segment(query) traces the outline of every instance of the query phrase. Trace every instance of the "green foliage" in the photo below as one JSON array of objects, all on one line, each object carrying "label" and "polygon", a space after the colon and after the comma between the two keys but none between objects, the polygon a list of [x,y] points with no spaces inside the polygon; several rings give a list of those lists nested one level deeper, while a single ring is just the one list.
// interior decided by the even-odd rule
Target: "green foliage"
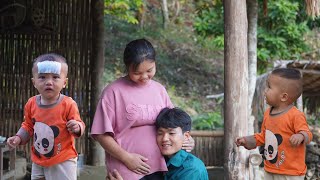
[{"label": "green foliage", "polygon": [[194,27],[196,32],[197,33],[202,36],[207,36],[214,35],[214,36],[223,34],[224,30],[223,25],[224,27],[223,16],[223,7],[221,3],[218,3],[213,6],[206,7],[209,5],[207,4],[206,4],[199,8],[197,15],[195,19]]},{"label": "green foliage", "polygon": [[222,36],[216,36],[213,41],[213,43],[215,46],[216,47],[222,49],[224,48],[224,35],[220,35]]},{"label": "green foliage", "polygon": [[220,112],[208,112],[210,113],[203,114],[196,117],[194,117],[193,121],[193,125],[192,125],[195,130],[212,130],[216,129],[223,128],[223,119]]},{"label": "green foliage", "polygon": [[[301,54],[309,49],[305,41],[304,36],[309,30],[308,25],[309,19],[305,16],[298,16],[304,2],[294,2],[290,0],[282,0],[280,1],[268,1],[268,12],[266,17],[263,15],[261,10],[263,5],[261,1],[259,1],[259,13],[257,38],[258,46],[257,54],[258,60],[258,72],[264,72],[272,60],[281,59],[301,59]],[[195,20],[194,28],[199,35],[203,37],[215,38],[213,44],[217,47],[222,47],[224,25],[223,27],[223,8],[222,3],[218,1],[214,4],[209,5],[207,4],[200,7]]]},{"label": "green foliage", "polygon": [[135,16],[136,13],[143,4],[143,0],[105,0],[105,4],[104,2],[105,8],[104,13],[110,15],[117,17],[122,20],[124,20],[128,22],[128,23],[137,24],[139,23],[136,17]]},{"label": "green foliage", "polygon": [[263,53],[258,53],[258,68],[261,73],[266,69],[267,63],[265,58],[268,57],[268,60],[283,59],[301,59],[301,54],[308,49],[304,39],[304,34],[309,31],[307,24],[307,20],[301,21],[297,21],[297,14],[299,10],[299,3],[286,0],[281,1],[269,1],[268,6],[268,12],[267,17],[264,17],[262,13],[259,14],[258,42],[258,51],[263,48],[269,51],[264,50]]}]

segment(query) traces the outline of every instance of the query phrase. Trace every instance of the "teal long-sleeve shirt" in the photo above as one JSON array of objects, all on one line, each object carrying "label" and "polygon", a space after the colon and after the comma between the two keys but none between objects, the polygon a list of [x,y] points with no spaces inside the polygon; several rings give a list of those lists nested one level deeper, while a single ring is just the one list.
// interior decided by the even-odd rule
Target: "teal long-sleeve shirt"
[{"label": "teal long-sleeve shirt", "polygon": [[165,180],[208,180],[208,173],[204,164],[200,159],[184,150],[180,150],[173,156],[167,161],[168,172],[165,175]]}]

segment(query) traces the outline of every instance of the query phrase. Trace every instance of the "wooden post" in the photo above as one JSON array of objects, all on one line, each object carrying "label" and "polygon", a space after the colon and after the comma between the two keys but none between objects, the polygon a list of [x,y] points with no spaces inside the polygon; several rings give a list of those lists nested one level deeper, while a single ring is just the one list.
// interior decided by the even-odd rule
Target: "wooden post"
[{"label": "wooden post", "polygon": [[[92,95],[91,102],[91,113],[90,115],[92,121],[93,119],[97,103],[103,86],[102,81],[103,74],[104,70],[104,24],[104,0],[91,0],[92,18],[92,48],[91,71],[91,79],[92,87],[91,91]],[[88,158],[89,164],[93,165],[98,166],[104,165],[104,152],[99,144],[90,138],[89,142],[90,146],[90,153]],[[87,124],[87,128],[91,128],[91,122],[89,127]]]},{"label": "wooden post", "polygon": [[[258,120],[253,116],[252,111],[252,104],[255,91],[256,87],[257,73],[257,32],[258,10],[258,0],[246,0],[247,4],[248,28],[248,77],[249,79],[248,88],[248,133],[249,135],[254,134],[254,122]],[[250,163],[249,164],[249,179],[252,180],[260,180],[261,178],[259,175],[259,167],[255,166]],[[250,153],[254,153],[259,154],[259,151],[257,147],[254,151],[252,149]]]},{"label": "wooden post", "polygon": [[225,179],[246,179],[249,177],[248,168],[248,158],[249,152],[242,147],[238,148],[234,142],[236,137],[247,135],[248,129],[248,57],[247,38],[248,26],[246,8],[246,0],[224,0],[224,20],[225,24],[224,29],[225,44],[224,51],[224,59],[225,63],[224,66],[225,70],[224,73],[225,77],[224,82],[225,91],[224,136],[225,148],[224,161]]}]

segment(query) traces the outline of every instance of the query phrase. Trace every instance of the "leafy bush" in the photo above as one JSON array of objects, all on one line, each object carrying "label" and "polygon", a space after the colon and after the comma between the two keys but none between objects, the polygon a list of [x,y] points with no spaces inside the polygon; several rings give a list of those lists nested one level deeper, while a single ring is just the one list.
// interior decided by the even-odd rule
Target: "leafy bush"
[{"label": "leafy bush", "polygon": [[110,15],[117,17],[122,20],[124,20],[128,22],[133,24],[137,24],[139,23],[135,15],[139,10],[143,4],[143,0],[105,0],[104,3],[105,8],[104,13]]},{"label": "leafy bush", "polygon": [[258,36],[258,51],[263,48],[269,50],[264,52],[265,54],[258,53],[258,68],[261,72],[266,68],[267,64],[265,63],[260,63],[260,59],[264,62],[266,61],[265,57],[269,57],[268,61],[272,60],[281,59],[289,59],[293,60],[297,59],[301,59],[301,54],[308,49],[304,39],[304,35],[309,29],[307,25],[307,19],[300,21],[297,20],[297,16],[299,9],[299,2],[292,2],[289,0],[284,0],[282,1],[269,1],[268,6],[268,12],[266,17],[263,16],[262,11],[259,15]]},{"label": "leafy bush", "polygon": [[[305,15],[298,16],[301,10],[303,2],[298,3],[290,0],[283,0],[281,1],[268,1],[268,12],[266,17],[263,15],[261,10],[263,5],[261,1],[259,1],[259,7],[260,11],[258,21],[258,46],[257,54],[258,58],[258,70],[260,73],[264,72],[272,60],[281,59],[301,59],[301,54],[307,50],[308,48],[303,35],[309,30],[308,26],[310,21]],[[196,17],[194,27],[198,35],[203,37],[216,38],[217,40],[213,41],[216,47],[221,47],[222,43],[221,42],[223,35],[224,26],[223,19],[223,6],[222,6],[221,0],[210,4],[206,3],[197,8],[199,9]]]},{"label": "leafy bush", "polygon": [[193,129],[198,130],[212,130],[220,128],[223,128],[223,119],[220,112],[211,112],[201,115],[198,116],[193,119],[193,126],[192,124]]}]

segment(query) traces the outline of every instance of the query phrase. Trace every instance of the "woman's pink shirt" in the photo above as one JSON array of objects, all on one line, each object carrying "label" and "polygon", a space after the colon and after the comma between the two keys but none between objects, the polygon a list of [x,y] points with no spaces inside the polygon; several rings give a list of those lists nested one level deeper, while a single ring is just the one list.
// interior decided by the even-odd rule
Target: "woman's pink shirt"
[{"label": "woman's pink shirt", "polygon": [[[119,146],[128,152],[142,155],[148,159],[147,163],[151,168],[150,174],[157,171],[167,171],[166,163],[156,143],[156,137],[155,120],[159,112],[165,107],[173,107],[166,90],[162,84],[152,80],[144,85],[138,85],[131,81],[123,77],[122,77],[105,87],[98,103],[92,126],[91,134],[94,138],[97,134],[111,133]],[[106,153],[106,164],[107,170],[111,171],[117,169],[123,177],[125,179],[139,179],[144,177],[131,171],[121,162]]]}]

